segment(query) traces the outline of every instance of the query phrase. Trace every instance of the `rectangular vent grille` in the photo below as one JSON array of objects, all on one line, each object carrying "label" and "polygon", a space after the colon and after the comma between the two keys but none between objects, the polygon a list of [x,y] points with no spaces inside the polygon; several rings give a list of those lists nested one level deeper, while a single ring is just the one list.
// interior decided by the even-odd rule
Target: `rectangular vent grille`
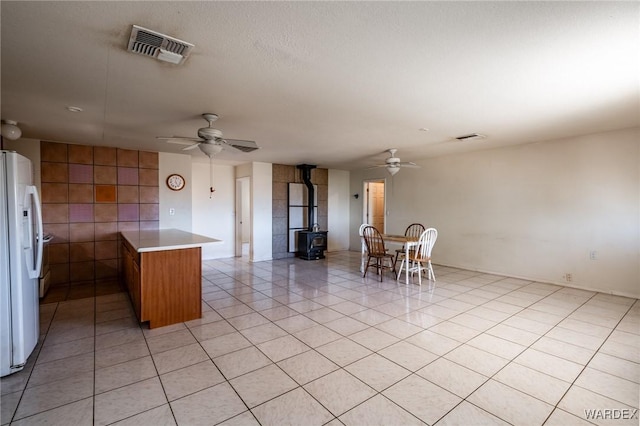
[{"label": "rectangular vent grille", "polygon": [[194,46],[193,44],[135,25],[133,25],[127,51],[147,56],[166,61],[167,51],[172,59],[167,62],[182,63],[189,55]]},{"label": "rectangular vent grille", "polygon": [[476,133],[472,133],[472,134],[465,135],[454,138],[460,141],[465,141],[478,139],[482,139],[486,138],[486,136],[481,134]]}]

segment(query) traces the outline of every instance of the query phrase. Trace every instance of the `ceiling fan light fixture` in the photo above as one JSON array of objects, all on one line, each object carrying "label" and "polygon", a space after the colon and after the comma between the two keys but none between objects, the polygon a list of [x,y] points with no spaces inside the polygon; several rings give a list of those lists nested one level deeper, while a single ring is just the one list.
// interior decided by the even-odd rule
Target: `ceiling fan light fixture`
[{"label": "ceiling fan light fixture", "polygon": [[391,155],[386,159],[384,164],[380,164],[367,168],[371,169],[384,167],[391,176],[393,176],[402,168],[419,168],[421,167],[412,162],[403,162],[394,154],[398,151],[395,147],[386,151]]},{"label": "ceiling fan light fixture", "polygon": [[158,139],[164,140],[169,143],[184,145],[189,145],[182,150],[187,151],[199,147],[202,152],[206,154],[209,158],[217,154],[226,147],[232,147],[243,152],[251,152],[259,148],[255,141],[230,139],[223,139],[223,135],[222,131],[212,127],[212,123],[219,118],[217,114],[209,113],[205,113],[201,115],[208,123],[208,127],[200,128],[197,132],[198,138],[176,136],[170,137],[155,137]]},{"label": "ceiling fan light fixture", "polygon": [[387,170],[391,176],[394,176],[400,169],[400,167],[398,166],[389,165],[388,167],[387,165]]},{"label": "ceiling fan light fixture", "polygon": [[221,145],[210,143],[200,143],[198,146],[201,151],[206,155],[209,157],[211,157],[219,153],[223,150],[223,146]]}]

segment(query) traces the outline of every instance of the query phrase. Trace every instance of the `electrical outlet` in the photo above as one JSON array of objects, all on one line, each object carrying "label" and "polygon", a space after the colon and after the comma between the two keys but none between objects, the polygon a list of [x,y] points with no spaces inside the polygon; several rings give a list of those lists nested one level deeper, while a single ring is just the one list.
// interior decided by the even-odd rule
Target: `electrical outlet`
[{"label": "electrical outlet", "polygon": [[598,256],[598,252],[595,250],[591,250],[589,254],[590,258],[590,260],[597,260]]},{"label": "electrical outlet", "polygon": [[175,215],[175,208],[170,208],[169,211],[169,215],[171,216]]},{"label": "electrical outlet", "polygon": [[572,274],[570,273],[565,273],[563,277],[566,282],[572,282]]}]

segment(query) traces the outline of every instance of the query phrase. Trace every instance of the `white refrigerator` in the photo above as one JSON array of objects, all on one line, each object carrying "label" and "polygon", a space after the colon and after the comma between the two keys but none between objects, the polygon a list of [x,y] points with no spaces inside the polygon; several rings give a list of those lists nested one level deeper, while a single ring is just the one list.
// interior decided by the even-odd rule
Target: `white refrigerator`
[{"label": "white refrigerator", "polygon": [[15,152],[2,150],[0,165],[0,377],[21,370],[35,347],[39,336],[39,293],[38,278],[42,262],[43,234],[41,208],[37,189],[33,184],[32,165],[30,160]]}]

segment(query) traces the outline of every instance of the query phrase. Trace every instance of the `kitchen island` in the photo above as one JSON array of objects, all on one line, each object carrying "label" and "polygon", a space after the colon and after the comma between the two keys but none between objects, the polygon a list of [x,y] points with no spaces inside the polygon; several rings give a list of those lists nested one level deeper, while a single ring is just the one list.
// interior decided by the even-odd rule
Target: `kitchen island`
[{"label": "kitchen island", "polygon": [[122,278],[127,288],[137,317],[140,322],[149,322],[149,329],[201,318],[201,273],[202,269],[201,250],[202,245],[221,241],[215,239],[175,229],[160,229],[162,230],[122,231]]}]

